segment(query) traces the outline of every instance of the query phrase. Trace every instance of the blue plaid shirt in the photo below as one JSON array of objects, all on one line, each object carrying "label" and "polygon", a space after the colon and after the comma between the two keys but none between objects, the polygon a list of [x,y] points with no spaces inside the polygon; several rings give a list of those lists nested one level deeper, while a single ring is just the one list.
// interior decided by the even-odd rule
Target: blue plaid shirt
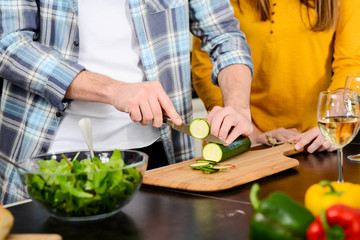
[{"label": "blue plaid shirt", "polygon": [[[0,75],[4,80],[0,113],[0,151],[15,162],[47,151],[53,135],[68,104],[64,99],[66,89],[74,78],[84,67],[77,63],[80,42],[77,21],[78,10],[76,0],[0,0]],[[129,0],[132,17],[147,81],[160,81],[184,122],[190,122],[192,117],[190,63],[190,37],[189,30],[203,40],[203,49],[211,53],[211,57],[214,68],[212,75],[215,84],[218,72],[227,65],[238,63],[246,64],[252,69],[250,51],[243,34],[239,30],[238,21],[233,18],[233,14],[229,1],[221,0]],[[165,124],[161,129],[161,135],[170,164],[194,158],[193,140],[185,135],[173,131]],[[0,200],[4,204],[28,198],[14,168],[0,160]]]}]

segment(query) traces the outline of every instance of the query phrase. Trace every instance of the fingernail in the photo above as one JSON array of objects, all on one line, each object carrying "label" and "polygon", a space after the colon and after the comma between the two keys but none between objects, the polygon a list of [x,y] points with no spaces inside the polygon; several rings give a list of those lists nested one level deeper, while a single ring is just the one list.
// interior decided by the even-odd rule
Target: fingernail
[{"label": "fingernail", "polygon": [[220,137],[218,138],[226,143],[223,145],[227,145],[229,143],[227,141]]},{"label": "fingernail", "polygon": [[296,149],[294,150],[298,150],[297,151],[301,148],[296,144],[294,148]]},{"label": "fingernail", "polygon": [[176,120],[175,120],[177,125],[181,125],[182,123],[182,122],[181,118],[176,118]]}]

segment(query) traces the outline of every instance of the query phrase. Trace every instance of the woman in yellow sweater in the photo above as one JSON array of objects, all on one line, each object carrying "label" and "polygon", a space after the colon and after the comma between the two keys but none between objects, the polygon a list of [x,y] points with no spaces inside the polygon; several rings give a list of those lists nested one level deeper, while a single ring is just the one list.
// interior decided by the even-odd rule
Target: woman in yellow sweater
[{"label": "woman in yellow sweater", "polygon": [[[245,34],[252,51],[254,70],[250,102],[254,132],[250,137],[253,143],[259,143],[268,144],[266,137],[270,131],[272,137],[279,141],[293,140],[298,141],[295,147],[297,149],[307,146],[308,152],[321,151],[326,150],[331,151],[336,150],[322,135],[317,125],[316,114],[319,91],[336,89],[344,87],[347,74],[360,73],[360,16],[358,12],[360,8],[360,0],[288,0],[284,1],[272,0],[230,0],[234,8],[234,13],[240,23],[240,28]],[[193,83],[195,90],[204,103],[207,110],[211,110],[216,105],[222,106],[222,95],[218,87],[211,83],[211,64],[208,55],[200,49],[201,43],[199,39],[194,39],[192,61]]]}]

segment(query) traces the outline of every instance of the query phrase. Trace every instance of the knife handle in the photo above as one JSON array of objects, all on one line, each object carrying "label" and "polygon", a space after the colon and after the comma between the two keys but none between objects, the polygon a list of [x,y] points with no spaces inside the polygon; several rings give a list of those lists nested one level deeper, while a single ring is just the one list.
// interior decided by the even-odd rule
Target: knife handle
[{"label": "knife handle", "polygon": [[168,124],[169,126],[173,128],[175,124],[174,123],[170,118],[168,118],[164,117],[163,119],[164,123]]}]

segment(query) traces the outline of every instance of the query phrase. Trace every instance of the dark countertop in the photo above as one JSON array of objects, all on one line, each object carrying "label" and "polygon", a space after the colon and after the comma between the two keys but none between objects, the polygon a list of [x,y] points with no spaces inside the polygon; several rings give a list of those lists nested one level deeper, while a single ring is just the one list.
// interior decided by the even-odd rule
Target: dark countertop
[{"label": "dark countertop", "polygon": [[[248,239],[249,224],[253,210],[249,202],[249,192],[252,182],[238,187],[220,192],[204,193],[189,192],[143,185],[139,192],[131,202],[123,208],[121,212],[113,217],[104,220],[84,223],[70,223],[57,220],[50,217],[41,209],[31,202],[9,207],[15,218],[15,224],[11,233],[58,233],[65,239],[145,239],[156,240],[169,239],[174,240],[207,239]],[[327,179],[337,181],[337,153],[321,153],[309,154],[303,153],[292,156],[300,161],[300,166],[257,180],[261,187],[260,198],[265,197],[270,193],[276,190],[283,191],[299,202],[303,202],[304,195],[307,188],[320,180]],[[345,156],[360,152],[360,144],[353,143],[344,148],[344,180],[360,184],[360,163],[348,161]]]}]

